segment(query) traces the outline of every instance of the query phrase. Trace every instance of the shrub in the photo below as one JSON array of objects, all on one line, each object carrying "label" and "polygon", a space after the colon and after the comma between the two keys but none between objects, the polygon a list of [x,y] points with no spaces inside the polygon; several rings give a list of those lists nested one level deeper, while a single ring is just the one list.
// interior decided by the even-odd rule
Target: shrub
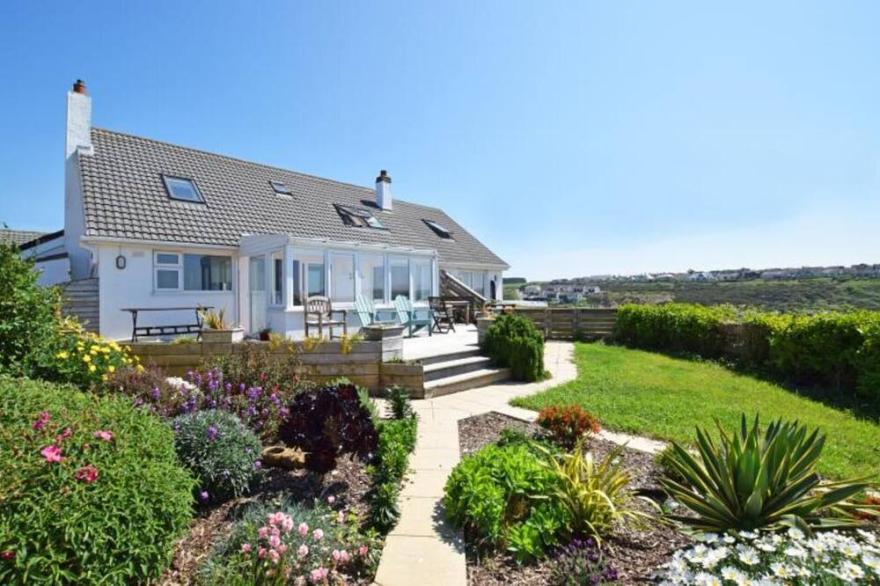
[{"label": "shrub", "polygon": [[800,315],[764,316],[763,321],[770,329],[770,369],[779,376],[808,384],[827,384],[839,389],[850,389],[856,387],[862,368],[872,366],[861,361],[866,330],[880,325],[880,315],[872,312],[825,312],[813,315]]},{"label": "shrub", "polygon": [[403,419],[411,416],[413,412],[410,397],[407,390],[395,385],[387,390],[387,396],[391,409],[393,418],[398,419]]},{"label": "shrub", "polygon": [[196,494],[199,501],[220,501],[245,494],[259,472],[261,447],[260,441],[235,415],[219,410],[209,410],[178,416],[173,421],[175,449],[180,460],[193,474],[197,480]]},{"label": "shrub", "polygon": [[266,441],[275,441],[278,427],[288,414],[288,405],[297,391],[296,387],[269,387],[251,386],[228,379],[217,369],[188,372],[185,378],[167,379],[161,370],[150,367],[140,372],[127,368],[117,372],[100,386],[100,391],[104,393],[120,393],[132,397],[135,404],[163,417],[170,418],[183,414],[206,410],[219,409],[234,414],[253,431]]},{"label": "shrub", "polygon": [[736,312],[732,307],[726,306],[707,307],[698,305],[670,303],[659,305],[624,305],[618,308],[614,333],[614,340],[629,346],[651,350],[697,354],[706,358],[720,358],[724,350],[720,327],[725,323],[736,319]]},{"label": "shrub", "polygon": [[666,477],[680,483],[686,482],[685,477],[678,473],[672,464],[672,461],[675,456],[675,451],[673,445],[668,445],[654,455],[654,462],[660,469],[662,474]]},{"label": "shrub", "polygon": [[305,453],[305,468],[323,474],[335,468],[337,455],[345,452],[353,453],[363,458],[373,453],[377,445],[377,434],[369,413],[359,401],[356,386],[348,384],[308,390],[297,395],[290,404],[288,416],[279,429],[279,437],[287,444],[301,448]]},{"label": "shrub", "polygon": [[136,409],[124,398],[98,398],[78,392],[74,388],[27,380],[0,379],[0,553],[0,584],[85,583],[128,584],[156,579],[168,563],[174,542],[186,528],[190,520],[193,479],[177,464],[171,429],[152,415]]},{"label": "shrub", "polygon": [[592,539],[581,540],[576,538],[567,546],[563,548],[551,566],[551,583],[556,586],[577,586],[616,583],[618,579],[618,571],[602,557],[602,553],[596,541]]},{"label": "shrub", "polygon": [[136,372],[142,370],[137,357],[131,355],[127,347],[121,346],[116,342],[84,330],[76,320],[65,318],[58,322],[55,333],[46,344],[35,351],[33,374],[38,377],[50,381],[73,384],[85,390],[89,389],[104,382],[116,372],[129,367]]},{"label": "shrub", "polygon": [[810,430],[796,422],[773,421],[762,436],[757,416],[750,428],[743,414],[740,428],[729,435],[719,426],[720,442],[717,446],[705,430],[697,429],[698,460],[673,441],[669,466],[685,480],[680,482],[668,477],[661,479],[661,483],[670,495],[691,511],[694,515],[673,516],[677,520],[698,530],[721,532],[731,530],[778,529],[784,526],[822,528],[856,526],[860,523],[855,517],[855,505],[847,500],[870,487],[867,483],[856,481],[822,482],[815,470],[826,438],[817,430]]},{"label": "shrub", "polygon": [[497,317],[487,330],[484,342],[484,350],[496,365],[510,368],[514,379],[524,381],[534,381],[545,377],[544,358],[544,340],[542,335],[528,318],[515,314],[504,314]]},{"label": "shrub", "polygon": [[598,540],[611,529],[615,523],[630,521],[645,521],[649,516],[628,506],[633,496],[628,487],[631,480],[630,475],[623,469],[619,458],[622,447],[610,452],[597,465],[591,453],[584,453],[582,438],[573,451],[559,454],[549,454],[547,465],[559,478],[554,495],[565,510],[570,521],[568,528],[574,535],[592,537]]},{"label": "shrub", "polygon": [[561,407],[551,406],[541,410],[537,418],[537,423],[549,433],[552,440],[565,449],[569,450],[573,449],[578,441],[600,431],[600,426],[598,420],[577,404]]},{"label": "shrub", "polygon": [[489,445],[463,460],[452,470],[445,487],[444,504],[447,516],[452,523],[467,530],[481,547],[507,548],[520,561],[542,556],[557,543],[559,534],[568,526],[570,519],[561,504],[551,497],[558,487],[559,479],[552,470],[541,464],[539,458],[544,456],[526,444],[513,444],[502,447]]},{"label": "shrub", "polygon": [[55,330],[55,314],[59,307],[60,297],[57,289],[40,287],[37,283],[38,274],[34,269],[33,260],[22,260],[17,247],[6,244],[0,244],[0,374],[28,374],[34,350],[42,347],[53,338]]},{"label": "shrub", "polygon": [[241,345],[241,351],[215,355],[204,363],[200,371],[219,373],[224,381],[247,388],[258,388],[284,396],[291,396],[303,388],[304,382],[301,375],[302,366],[294,344],[283,341],[265,344],[252,343]]},{"label": "shrub", "polygon": [[397,502],[401,482],[407,470],[409,455],[415,448],[417,427],[417,418],[412,415],[404,418],[381,422],[378,427],[378,445],[375,460],[370,469],[372,488],[369,496],[370,508],[370,525],[384,534],[391,530],[396,524],[399,517]]},{"label": "shrub", "polygon": [[319,504],[312,509],[288,500],[269,503],[255,503],[245,509],[236,521],[229,537],[218,542],[206,563],[199,570],[197,583],[206,585],[225,584],[330,584],[347,583],[346,577],[354,578],[357,583],[368,583],[378,561],[379,544],[373,535],[362,535],[358,532],[356,521]]},{"label": "shrub", "polygon": [[825,532],[809,537],[797,529],[791,529],[786,533],[744,532],[720,536],[713,534],[704,536],[701,542],[675,553],[671,561],[664,566],[660,577],[663,584],[729,584],[835,584],[876,583],[880,578],[880,543],[873,533],[861,532],[850,534],[833,531]]}]

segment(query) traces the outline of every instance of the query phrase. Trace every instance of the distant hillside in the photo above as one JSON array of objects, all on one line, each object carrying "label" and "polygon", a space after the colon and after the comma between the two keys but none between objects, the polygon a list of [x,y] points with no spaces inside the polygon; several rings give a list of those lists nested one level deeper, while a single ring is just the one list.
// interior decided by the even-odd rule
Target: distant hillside
[{"label": "distant hillside", "polygon": [[673,301],[698,303],[712,305],[728,303],[741,306],[751,306],[770,310],[787,311],[817,311],[834,309],[857,308],[880,310],[880,279],[850,279],[811,278],[799,280],[765,280],[761,279],[729,282],[671,281],[602,281],[598,283],[601,292],[584,295],[577,305],[611,307],[626,303],[657,303]]}]

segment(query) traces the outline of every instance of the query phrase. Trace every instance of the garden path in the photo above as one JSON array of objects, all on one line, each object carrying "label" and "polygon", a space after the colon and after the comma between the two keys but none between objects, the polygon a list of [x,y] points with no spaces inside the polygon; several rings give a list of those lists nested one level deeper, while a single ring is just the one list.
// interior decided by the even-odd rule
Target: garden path
[{"label": "garden path", "polygon": [[[387,538],[375,581],[380,586],[466,586],[467,578],[463,536],[447,523],[442,510],[443,487],[451,470],[460,461],[458,420],[493,411],[526,421],[535,421],[536,412],[509,405],[509,401],[517,397],[529,395],[575,379],[577,372],[573,359],[574,344],[568,342],[548,341],[545,345],[545,366],[553,376],[547,380],[531,383],[502,383],[431,399],[412,401],[419,418],[417,446],[410,460],[411,473],[401,493],[399,504],[401,511],[399,523]],[[620,444],[626,443],[631,448],[653,453],[663,448],[664,443],[602,430],[601,437]]]}]

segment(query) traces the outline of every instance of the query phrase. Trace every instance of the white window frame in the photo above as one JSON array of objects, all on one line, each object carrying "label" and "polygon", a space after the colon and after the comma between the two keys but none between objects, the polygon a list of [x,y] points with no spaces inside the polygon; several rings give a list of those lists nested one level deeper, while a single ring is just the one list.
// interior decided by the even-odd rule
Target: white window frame
[{"label": "white window frame", "polygon": [[[214,294],[232,293],[237,291],[237,284],[236,261],[234,255],[228,254],[219,254],[213,255],[209,253],[191,252],[185,252],[178,250],[164,250],[154,249],[153,254],[153,291],[157,293]],[[231,288],[227,290],[186,290],[184,280],[184,258],[185,254],[208,256],[219,256],[229,258],[230,262],[230,276]],[[158,283],[158,271],[176,271],[178,275],[178,288],[159,288]],[[176,264],[159,262],[159,255],[174,255],[178,258]]]},{"label": "white window frame", "polygon": [[[161,292],[179,292],[183,291],[183,257],[182,253],[176,251],[156,250],[153,253],[153,265],[154,291]],[[159,271],[176,271],[178,276],[176,288],[159,287],[159,281],[158,277]],[[159,262],[159,255],[174,255],[178,258],[175,264]]]}]

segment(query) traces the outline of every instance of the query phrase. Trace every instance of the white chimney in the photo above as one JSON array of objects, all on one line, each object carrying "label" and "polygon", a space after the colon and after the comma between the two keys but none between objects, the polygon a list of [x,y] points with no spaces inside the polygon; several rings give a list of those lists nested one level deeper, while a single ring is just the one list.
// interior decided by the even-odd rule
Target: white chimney
[{"label": "white chimney", "polygon": [[77,80],[67,95],[67,112],[66,129],[65,158],[69,159],[80,147],[92,148],[90,132],[91,128],[91,98],[87,95],[85,83],[81,80]]},{"label": "white chimney", "polygon": [[381,170],[379,175],[376,179],[376,205],[383,210],[392,210],[393,204],[393,199],[391,187],[391,179],[386,170]]}]

